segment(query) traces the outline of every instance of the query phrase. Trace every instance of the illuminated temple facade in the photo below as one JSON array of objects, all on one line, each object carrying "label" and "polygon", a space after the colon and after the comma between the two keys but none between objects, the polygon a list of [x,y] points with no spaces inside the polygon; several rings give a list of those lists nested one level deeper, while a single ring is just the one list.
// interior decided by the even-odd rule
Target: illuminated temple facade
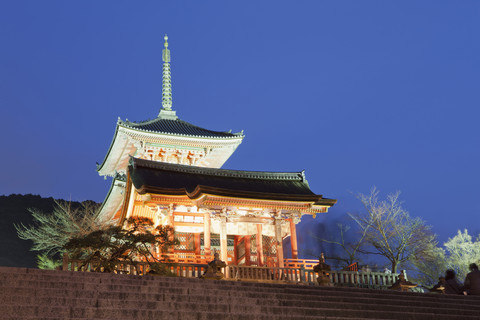
[{"label": "illuminated temple facade", "polygon": [[176,237],[180,242],[169,255],[177,262],[202,263],[209,262],[215,249],[220,253],[220,259],[229,264],[284,267],[284,240],[290,237],[292,259],[298,259],[296,227],[304,214],[314,215],[327,212],[328,208],[335,204],[336,200],[324,198],[311,191],[305,178],[304,172],[263,172],[220,169],[244,139],[243,132],[235,133],[208,130],[180,120],[172,109],[170,54],[166,35],[163,53],[163,74],[162,107],[156,119],[142,122],[131,122],[118,119],[113,141],[102,163],[96,166],[100,175],[113,178],[111,188],[101,208],[98,218],[101,223],[107,224],[124,225],[129,217],[149,217],[156,225],[168,225],[174,228]]}]

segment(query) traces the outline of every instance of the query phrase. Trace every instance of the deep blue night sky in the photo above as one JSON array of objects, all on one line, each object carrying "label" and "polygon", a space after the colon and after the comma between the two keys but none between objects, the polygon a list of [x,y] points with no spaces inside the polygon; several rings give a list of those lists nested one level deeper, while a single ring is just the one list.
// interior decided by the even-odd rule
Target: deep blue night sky
[{"label": "deep blue night sky", "polygon": [[[385,193],[401,190],[404,204],[411,214],[424,218],[443,241],[465,227],[473,234],[480,234],[480,110],[480,1],[169,1],[0,1],[0,100],[2,123],[0,130],[2,147],[0,194],[29,193],[68,199],[103,201],[111,183],[96,174],[95,163],[103,160],[113,136],[117,117],[137,121],[155,118],[161,106],[161,53],[164,33],[168,34],[172,58],[173,88],[173,107],[181,119],[212,130],[245,130],[246,138],[224,168],[275,171],[305,171],[313,192],[340,200],[329,214],[316,220],[328,219],[361,209],[351,192],[368,192],[373,185]],[[309,219],[301,228],[306,229]]]}]

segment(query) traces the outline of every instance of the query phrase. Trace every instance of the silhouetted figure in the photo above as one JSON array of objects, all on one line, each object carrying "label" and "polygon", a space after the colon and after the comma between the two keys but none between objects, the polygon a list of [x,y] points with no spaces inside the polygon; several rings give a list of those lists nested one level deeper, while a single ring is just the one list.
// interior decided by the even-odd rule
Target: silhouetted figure
[{"label": "silhouetted figure", "polygon": [[405,270],[402,270],[398,277],[397,281],[391,286],[387,289],[398,290],[404,292],[416,287],[417,285],[407,280],[405,274]]},{"label": "silhouetted figure", "polygon": [[451,269],[447,269],[445,274],[445,278],[444,287],[445,287],[444,292],[446,294],[462,294],[462,289],[458,282],[457,283],[455,271]]},{"label": "silhouetted figure", "polygon": [[468,295],[480,295],[480,272],[477,265],[473,263],[469,265],[469,268],[471,272],[467,274],[464,284],[464,291],[466,291]]},{"label": "silhouetted figure", "polygon": [[430,289],[430,292],[439,293],[445,293],[445,281],[446,283],[445,277],[441,276],[443,277],[439,277],[439,281],[438,282],[435,286]]}]

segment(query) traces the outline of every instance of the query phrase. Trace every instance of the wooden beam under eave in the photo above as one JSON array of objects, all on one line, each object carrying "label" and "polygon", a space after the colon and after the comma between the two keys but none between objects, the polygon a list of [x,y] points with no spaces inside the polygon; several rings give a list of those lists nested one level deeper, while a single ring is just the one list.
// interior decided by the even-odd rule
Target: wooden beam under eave
[{"label": "wooden beam under eave", "polygon": [[175,227],[179,226],[196,227],[202,227],[205,225],[202,223],[197,223],[187,222],[183,222],[175,221]]}]

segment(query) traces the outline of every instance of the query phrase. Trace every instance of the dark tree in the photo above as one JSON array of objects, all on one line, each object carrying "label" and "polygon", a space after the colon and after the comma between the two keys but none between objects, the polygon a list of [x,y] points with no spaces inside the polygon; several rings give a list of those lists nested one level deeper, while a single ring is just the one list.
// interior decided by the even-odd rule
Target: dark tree
[{"label": "dark tree", "polygon": [[151,270],[158,270],[160,264],[167,261],[162,254],[159,260],[152,251],[156,248],[162,253],[166,253],[169,248],[179,242],[173,238],[173,228],[169,226],[159,226],[154,229],[152,220],[147,218],[130,218],[127,222],[127,227],[114,226],[101,230],[97,230],[80,237],[75,237],[69,240],[64,247],[72,259],[84,259],[84,265],[90,263],[96,266],[97,271],[111,272],[115,271],[118,264],[123,262],[127,262],[138,269],[138,262],[147,262],[150,266]]}]

